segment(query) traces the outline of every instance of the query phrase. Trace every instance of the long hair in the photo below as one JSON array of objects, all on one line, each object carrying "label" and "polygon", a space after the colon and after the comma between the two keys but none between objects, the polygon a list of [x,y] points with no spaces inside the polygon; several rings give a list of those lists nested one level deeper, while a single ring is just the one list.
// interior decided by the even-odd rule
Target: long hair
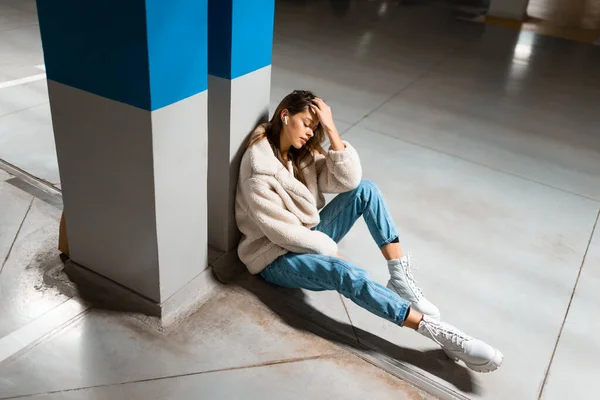
[{"label": "long hair", "polygon": [[[301,90],[295,90],[284,98],[280,103],[276,109],[271,120],[267,123],[263,124],[264,130],[256,130],[250,138],[248,147],[251,147],[266,137],[270,144],[276,157],[285,165],[280,150],[280,139],[283,128],[283,123],[281,117],[282,111],[287,109],[291,117],[292,115],[305,111],[316,97],[313,92]],[[299,181],[306,185],[303,170],[313,161],[312,157],[314,153],[326,154],[321,144],[324,138],[324,133],[321,123],[317,127],[313,132],[313,135],[301,149],[297,149],[293,147],[289,150],[288,159],[292,162],[294,175]]]}]

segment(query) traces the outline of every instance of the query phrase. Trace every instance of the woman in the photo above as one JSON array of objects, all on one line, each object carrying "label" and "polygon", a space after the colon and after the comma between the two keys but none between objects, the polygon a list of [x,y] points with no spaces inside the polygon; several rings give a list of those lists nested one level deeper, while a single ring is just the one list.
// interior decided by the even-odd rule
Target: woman
[{"label": "woman", "polygon": [[[270,122],[259,126],[251,136],[249,146],[242,160],[236,198],[236,219],[243,236],[238,249],[239,256],[252,274],[259,274],[267,281],[279,286],[312,290],[335,290],[367,310],[398,325],[410,328],[438,343],[451,358],[465,362],[468,367],[479,372],[489,372],[498,368],[504,359],[500,352],[482,341],[470,337],[450,325],[441,322],[438,308],[426,299],[412,276],[408,258],[403,256],[395,226],[380,192],[373,182],[361,181],[362,171],[358,155],[350,144],[341,140],[334,124],[330,108],[312,93],[307,91],[295,91],[283,99]],[[371,280],[366,272],[337,255],[337,245],[361,215],[365,219],[372,237],[387,260],[390,276],[387,288]],[[323,193],[341,193],[326,206]],[[326,153],[320,146],[326,134],[329,140],[331,149]]]}]

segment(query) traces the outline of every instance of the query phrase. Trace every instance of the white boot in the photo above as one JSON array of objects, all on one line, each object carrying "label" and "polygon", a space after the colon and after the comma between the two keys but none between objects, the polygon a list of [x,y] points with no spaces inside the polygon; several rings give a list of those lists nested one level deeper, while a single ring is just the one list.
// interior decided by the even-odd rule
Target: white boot
[{"label": "white boot", "polygon": [[390,279],[387,284],[387,288],[394,291],[401,297],[409,301],[414,310],[438,320],[440,319],[440,312],[437,307],[424,297],[422,291],[417,284],[411,272],[410,259],[409,255],[399,259],[400,263],[388,262],[390,275]]},{"label": "white boot", "polygon": [[456,361],[461,360],[471,369],[477,372],[491,372],[497,369],[503,363],[503,353],[482,341],[472,338],[461,331],[450,325],[433,319],[425,315],[418,328],[418,332],[439,344],[448,356]]}]

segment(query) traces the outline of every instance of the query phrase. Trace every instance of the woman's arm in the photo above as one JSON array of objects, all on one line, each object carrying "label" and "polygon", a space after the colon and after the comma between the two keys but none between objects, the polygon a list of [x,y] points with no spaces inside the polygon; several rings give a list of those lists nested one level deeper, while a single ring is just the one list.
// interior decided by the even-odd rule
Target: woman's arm
[{"label": "woman's arm", "polygon": [[332,113],[330,108],[322,99],[315,99],[312,108],[313,112],[318,116],[321,124],[330,141],[331,147],[325,156],[319,154],[315,156],[315,161],[317,173],[319,189],[325,193],[343,193],[354,189],[359,185],[362,178],[362,169],[359,157],[356,151],[349,143],[342,141],[333,121]]},{"label": "woman's arm", "polygon": [[263,234],[272,242],[289,251],[302,254],[307,253],[335,256],[338,250],[337,243],[324,233],[312,230],[300,224],[298,218],[285,208],[279,195],[271,188],[267,182],[257,178],[252,178],[245,182],[243,187],[250,211]]},{"label": "woman's arm", "polygon": [[324,131],[327,135],[329,139],[331,145],[331,149],[335,151],[340,151],[346,148],[345,144],[341,139],[338,131],[333,120],[331,109],[322,99],[317,98],[313,101],[313,105],[311,107],[312,111],[318,116],[320,123]]},{"label": "woman's arm", "polygon": [[329,150],[326,155],[319,154],[314,156],[319,190],[324,193],[342,193],[350,191],[356,188],[360,184],[362,177],[362,169],[358,154],[354,148],[347,142],[343,142],[345,147],[342,151]]}]

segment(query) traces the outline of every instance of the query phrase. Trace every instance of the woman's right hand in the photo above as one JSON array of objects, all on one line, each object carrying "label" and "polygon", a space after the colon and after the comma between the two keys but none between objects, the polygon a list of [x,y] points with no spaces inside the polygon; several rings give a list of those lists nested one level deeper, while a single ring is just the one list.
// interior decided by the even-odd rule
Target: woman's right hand
[{"label": "woman's right hand", "polygon": [[312,111],[319,117],[319,121],[326,133],[337,132],[333,119],[331,108],[320,98],[315,98],[311,107]]}]

